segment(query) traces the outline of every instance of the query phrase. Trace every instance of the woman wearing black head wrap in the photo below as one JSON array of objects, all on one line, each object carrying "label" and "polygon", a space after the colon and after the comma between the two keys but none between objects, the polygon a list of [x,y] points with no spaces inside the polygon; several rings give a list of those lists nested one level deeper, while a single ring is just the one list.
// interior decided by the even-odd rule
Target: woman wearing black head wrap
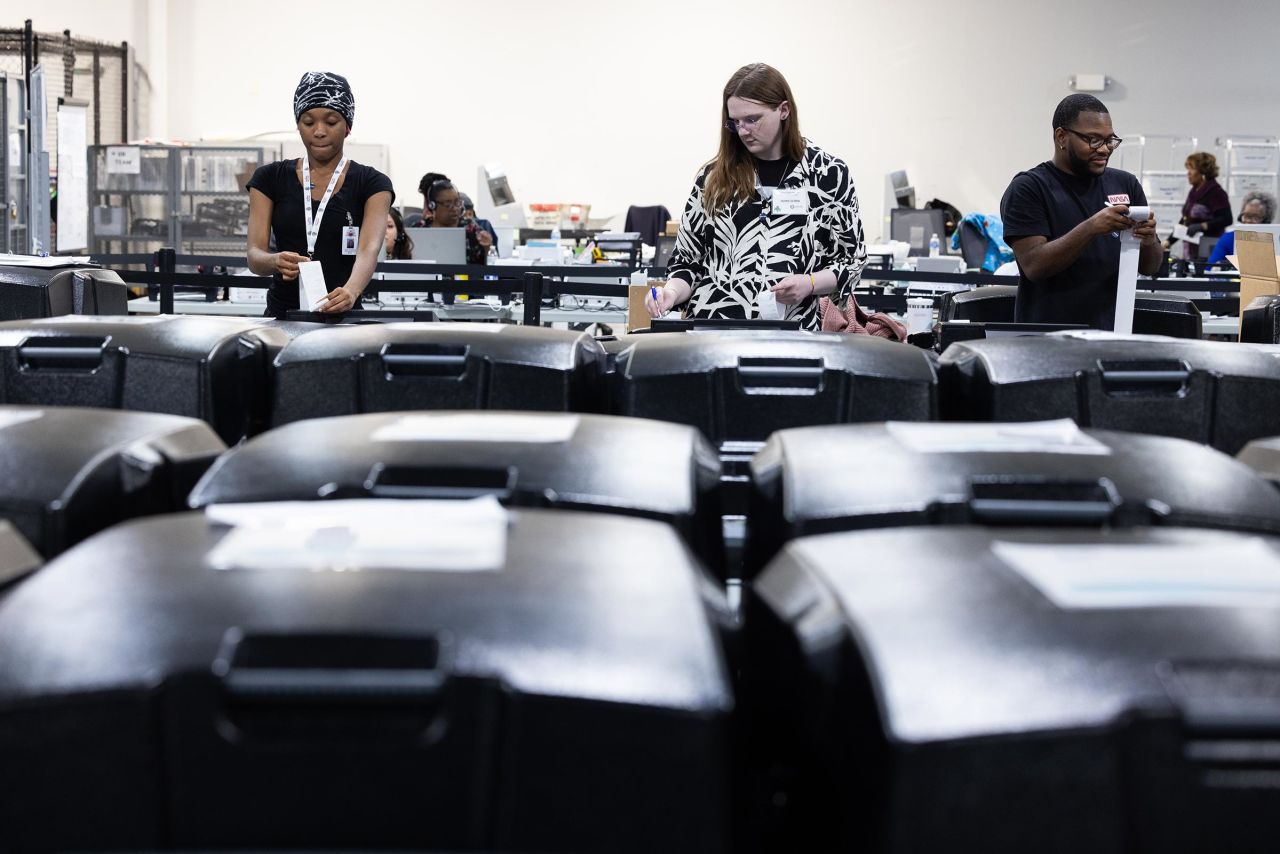
[{"label": "woman wearing black head wrap", "polygon": [[[317,310],[338,313],[360,306],[360,298],[373,273],[384,237],[384,227],[394,195],[390,179],[371,167],[347,160],[343,150],[354,120],[354,97],[345,77],[327,72],[306,72],[295,91],[293,110],[306,157],[280,161],[260,167],[249,182],[250,212],[247,256],[250,268],[259,275],[273,275],[265,314],[282,318],[288,310],[299,308],[299,264],[312,260],[320,263],[327,294]],[[277,252],[267,249],[273,233]]]}]

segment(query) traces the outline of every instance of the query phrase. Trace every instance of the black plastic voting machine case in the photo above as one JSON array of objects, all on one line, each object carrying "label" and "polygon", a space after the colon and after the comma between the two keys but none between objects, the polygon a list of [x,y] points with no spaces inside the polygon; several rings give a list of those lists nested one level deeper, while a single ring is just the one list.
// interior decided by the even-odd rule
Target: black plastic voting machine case
[{"label": "black plastic voting machine case", "polygon": [[746,621],[754,682],[744,688],[762,743],[772,739],[775,774],[773,796],[792,808],[786,823],[790,851],[1147,852],[1261,852],[1273,849],[1280,826],[1277,745],[1280,734],[1280,539],[1232,532],[1167,528],[1108,532],[1065,528],[1003,529],[971,526],[853,532],[804,538],[788,545],[755,584]]},{"label": "black plastic voting machine case", "polygon": [[270,360],[289,342],[289,335],[258,320],[214,317],[164,316],[156,317],[62,317],[0,323],[0,402],[14,404],[80,406],[164,413],[201,418],[211,424],[225,442],[232,443],[263,428],[268,409]]},{"label": "black plastic voting machine case", "polygon": [[1280,344],[1280,296],[1274,295],[1257,296],[1246,306],[1242,308],[1240,332],[1240,341],[1261,344]]},{"label": "black plastic voting machine case", "polygon": [[99,268],[74,266],[50,268],[0,265],[0,321],[67,315],[127,315],[128,287],[114,271]]},{"label": "black plastic voting machine case", "polygon": [[359,497],[458,498],[493,495],[509,506],[534,506],[590,510],[654,518],[674,525],[709,567],[718,570],[723,560],[720,515],[720,461],[711,445],[694,428],[654,420],[571,413],[454,411],[444,412],[378,413],[294,422],[253,438],[224,455],[191,493],[190,506],[197,509],[214,503]]},{"label": "black plastic voting machine case", "polygon": [[1194,442],[1159,436],[1082,429],[1066,420],[1046,423],[904,423],[799,428],[775,433],[751,462],[752,488],[746,555],[749,574],[759,570],[788,540],[807,535],[857,529],[946,524],[1104,526],[1188,525],[1280,533],[1280,493],[1248,467],[1223,453]]},{"label": "black plastic voting machine case", "polygon": [[9,520],[43,554],[50,557],[117,521],[144,515],[185,510],[186,495],[226,446],[206,423],[186,417],[68,407],[0,406],[0,518]]},{"label": "black plastic voting machine case", "polygon": [[43,562],[43,558],[12,524],[4,520],[0,520],[0,596],[4,595],[6,587],[22,579],[39,567]]},{"label": "black plastic voting machine case", "polygon": [[697,331],[628,336],[629,346],[617,355],[613,388],[614,413],[667,420],[698,427],[714,443],[723,448],[735,442],[760,443],[775,430],[803,425],[885,420],[928,420],[935,415],[936,376],[933,360],[926,351],[871,336],[805,332]]},{"label": "black plastic voting machine case", "polygon": [[371,412],[423,409],[495,409],[561,411],[598,411],[605,354],[587,333],[499,324],[393,323],[337,327],[297,339],[276,358],[274,425],[310,418]]},{"label": "black plastic voting machine case", "polygon": [[1147,336],[1121,336],[1103,332],[1063,332],[1043,336],[962,342],[952,345],[938,358],[942,418],[961,421],[1020,421],[1071,418],[1082,426],[1166,435],[1203,442],[1233,455],[1251,438],[1280,433],[1280,359],[1260,348],[1230,343]]},{"label": "black plastic voting machine case", "polygon": [[[321,566],[293,565],[293,555],[324,553],[323,544],[301,540],[295,552],[276,540],[215,565],[213,552],[237,532],[194,512],[120,524],[61,555],[0,599],[0,850],[262,850],[725,851],[730,830],[728,744],[733,698],[714,617],[717,607],[687,548],[666,524],[603,514],[525,509],[504,519],[505,544],[494,566],[432,561],[421,529],[396,532],[401,565],[350,559],[333,527],[314,532],[343,553]],[[370,500],[347,517],[353,539],[377,514]]]}]

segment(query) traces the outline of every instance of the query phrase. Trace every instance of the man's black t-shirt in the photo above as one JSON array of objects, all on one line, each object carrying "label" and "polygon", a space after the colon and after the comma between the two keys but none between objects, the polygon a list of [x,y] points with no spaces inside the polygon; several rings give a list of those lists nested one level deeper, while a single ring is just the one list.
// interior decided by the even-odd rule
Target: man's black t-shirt
[{"label": "man's black t-shirt", "polygon": [[[365,203],[374,194],[384,191],[394,193],[390,178],[371,167],[348,161],[342,185],[330,200],[320,225],[313,258],[321,263],[327,289],[332,290],[345,284],[351,274],[356,256],[341,253],[342,228],[349,226],[362,227]],[[289,251],[304,255],[307,251],[302,185],[297,176],[297,159],[288,159],[258,167],[246,187],[259,190],[273,202],[271,226],[277,251]],[[268,294],[268,315],[279,316],[286,310],[299,308],[297,279],[285,283],[277,271]],[[312,198],[313,216],[320,203]],[[382,232],[385,223],[371,225]]]},{"label": "man's black t-shirt", "polygon": [[[1130,173],[1108,167],[1101,176],[1084,179],[1064,172],[1048,161],[1015,176],[1002,199],[1000,208],[1006,243],[1033,236],[1045,236],[1050,242],[1063,236],[1110,203],[1144,206],[1148,203],[1138,179]],[[1120,250],[1119,232],[1094,238],[1075,262],[1065,270],[1045,280],[1033,282],[1021,274],[1015,310],[1017,322],[1080,323],[1107,330],[1113,328]]]}]

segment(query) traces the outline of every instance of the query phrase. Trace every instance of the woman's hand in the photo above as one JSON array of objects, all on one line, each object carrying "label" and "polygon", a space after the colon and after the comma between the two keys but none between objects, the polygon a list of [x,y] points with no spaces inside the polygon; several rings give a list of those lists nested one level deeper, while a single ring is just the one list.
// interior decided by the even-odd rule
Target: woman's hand
[{"label": "woman's hand", "polygon": [[484,228],[478,228],[476,232],[476,238],[478,245],[486,249],[486,250],[491,247],[493,243],[492,236]]},{"label": "woman's hand", "polygon": [[283,281],[292,281],[297,279],[299,274],[299,264],[308,260],[305,256],[292,252],[283,251],[275,253],[272,257],[275,271],[280,273]]},{"label": "woman's hand", "polygon": [[323,313],[344,313],[354,307],[357,296],[349,290],[345,285],[329,292],[321,303],[318,310]]},{"label": "woman's hand", "polygon": [[810,274],[788,275],[770,288],[779,303],[790,305],[796,304],[815,293],[815,285]]},{"label": "woman's hand", "polygon": [[[676,302],[676,295],[669,289],[665,287],[653,289],[645,296],[645,306],[649,313],[651,318],[657,319],[662,317],[670,311]],[[653,293],[655,289],[658,298],[655,303]]]}]

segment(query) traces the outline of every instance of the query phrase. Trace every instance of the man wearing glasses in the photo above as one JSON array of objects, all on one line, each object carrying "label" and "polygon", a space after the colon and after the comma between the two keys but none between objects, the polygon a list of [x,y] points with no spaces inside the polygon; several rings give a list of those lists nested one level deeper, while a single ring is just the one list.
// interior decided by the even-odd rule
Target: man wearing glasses
[{"label": "man wearing glasses", "polygon": [[1015,254],[1021,274],[1015,310],[1017,322],[1080,323],[1107,330],[1113,327],[1121,242],[1119,233],[1132,228],[1141,241],[1138,272],[1153,276],[1162,264],[1163,249],[1156,235],[1155,216],[1137,225],[1127,215],[1130,206],[1146,206],[1147,200],[1137,177],[1106,165],[1121,141],[1115,134],[1106,105],[1093,96],[1078,94],[1062,99],[1053,116],[1054,158],[1014,177],[1001,202],[1005,238]]}]

